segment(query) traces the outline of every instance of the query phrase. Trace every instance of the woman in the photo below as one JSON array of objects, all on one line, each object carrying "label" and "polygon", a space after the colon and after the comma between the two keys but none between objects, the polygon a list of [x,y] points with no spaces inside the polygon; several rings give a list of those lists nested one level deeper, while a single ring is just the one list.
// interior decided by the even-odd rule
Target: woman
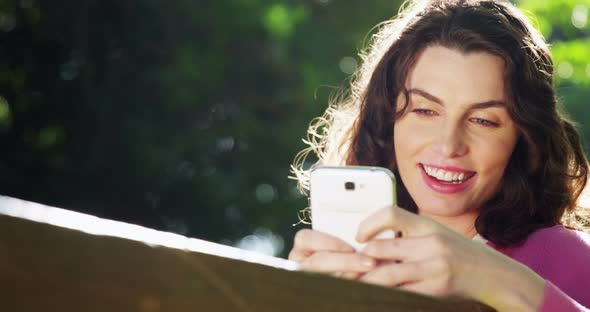
[{"label": "woman", "polygon": [[[553,65],[546,43],[520,12],[507,1],[482,1],[441,0],[411,3],[400,16],[383,25],[374,39],[352,84],[350,95],[310,127],[311,134],[327,130],[319,141],[310,140],[310,147],[298,156],[294,168],[302,186],[307,186],[306,173],[300,167],[308,151],[315,151],[320,159],[316,165],[366,165],[388,167],[397,175],[398,207],[385,207],[362,222],[357,237],[358,242],[367,242],[366,247],[358,251],[337,238],[309,229],[298,231],[289,258],[300,263],[304,269],[329,273],[370,283],[389,286],[431,295],[458,295],[478,300],[501,311],[588,311],[590,304],[590,235],[577,231],[588,224],[577,202],[587,181],[588,165],[575,128],[558,110],[552,81]],[[402,233],[401,239],[371,239],[378,233],[388,229]]]}]

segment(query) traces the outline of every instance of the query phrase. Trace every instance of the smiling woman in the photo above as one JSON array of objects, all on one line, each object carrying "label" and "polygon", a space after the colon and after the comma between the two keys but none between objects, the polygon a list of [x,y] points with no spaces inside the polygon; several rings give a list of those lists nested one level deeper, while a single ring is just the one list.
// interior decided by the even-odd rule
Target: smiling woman
[{"label": "smiling woman", "polygon": [[[314,165],[357,165],[380,166],[391,169],[396,176],[399,207],[388,207],[367,218],[359,228],[357,240],[368,244],[358,251],[336,238],[317,231],[303,230],[297,234],[290,257],[307,269],[433,295],[457,295],[477,299],[501,311],[585,311],[590,305],[590,270],[584,264],[590,262],[590,235],[581,232],[589,224],[577,202],[587,182],[588,163],[574,125],[558,110],[553,81],[553,63],[547,45],[523,15],[507,1],[474,0],[412,1],[399,16],[383,24],[363,58],[364,62],[354,77],[349,96],[327,110],[326,115],[311,125],[309,132],[316,134],[322,126],[328,133],[297,156],[294,168],[303,188],[307,185],[306,172],[300,166],[310,150],[316,152],[320,160]],[[404,234],[400,239],[374,239],[375,235],[387,229]]]}]

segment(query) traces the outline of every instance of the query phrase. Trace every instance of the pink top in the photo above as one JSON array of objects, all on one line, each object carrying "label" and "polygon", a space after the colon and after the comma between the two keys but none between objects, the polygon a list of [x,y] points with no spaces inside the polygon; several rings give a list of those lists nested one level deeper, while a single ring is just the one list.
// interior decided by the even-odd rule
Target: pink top
[{"label": "pink top", "polygon": [[511,247],[501,248],[488,241],[488,245],[508,256],[524,264],[533,270],[547,281],[545,288],[544,299],[538,311],[543,312],[590,312],[590,234],[568,229],[560,225],[538,230],[531,234],[522,245]]}]

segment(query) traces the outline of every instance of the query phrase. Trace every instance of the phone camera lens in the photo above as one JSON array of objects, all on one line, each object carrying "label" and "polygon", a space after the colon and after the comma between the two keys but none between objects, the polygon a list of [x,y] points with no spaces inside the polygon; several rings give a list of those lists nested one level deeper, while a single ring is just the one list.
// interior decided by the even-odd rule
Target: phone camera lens
[{"label": "phone camera lens", "polygon": [[355,185],[354,182],[346,182],[345,185],[345,189],[348,190],[353,190],[355,189]]}]

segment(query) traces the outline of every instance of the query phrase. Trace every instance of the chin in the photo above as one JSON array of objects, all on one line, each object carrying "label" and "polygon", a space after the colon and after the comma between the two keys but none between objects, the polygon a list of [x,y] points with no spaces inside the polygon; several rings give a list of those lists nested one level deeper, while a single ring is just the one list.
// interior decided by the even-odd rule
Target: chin
[{"label": "chin", "polygon": [[473,209],[468,208],[464,203],[454,203],[442,200],[432,200],[427,202],[416,202],[418,209],[418,213],[421,215],[427,215],[445,217],[455,217],[467,214],[473,213]]}]

